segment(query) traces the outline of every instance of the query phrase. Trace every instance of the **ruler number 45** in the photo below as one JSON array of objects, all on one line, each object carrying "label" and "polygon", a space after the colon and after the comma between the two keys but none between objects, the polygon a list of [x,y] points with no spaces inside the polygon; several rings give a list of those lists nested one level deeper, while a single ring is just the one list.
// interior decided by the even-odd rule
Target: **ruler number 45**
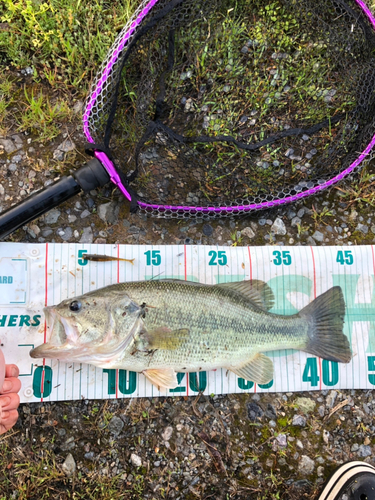
[{"label": "ruler number 45", "polygon": [[352,265],[354,261],[353,258],[352,251],[348,250],[342,251],[341,250],[337,252],[337,255],[336,262],[342,265],[346,264],[348,265]]}]

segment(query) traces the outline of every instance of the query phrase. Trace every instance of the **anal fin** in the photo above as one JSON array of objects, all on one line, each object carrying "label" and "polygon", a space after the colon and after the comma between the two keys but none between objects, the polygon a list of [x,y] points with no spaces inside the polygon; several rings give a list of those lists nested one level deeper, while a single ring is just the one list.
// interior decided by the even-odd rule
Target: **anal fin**
[{"label": "anal fin", "polygon": [[246,379],[244,380],[252,381],[259,384],[266,384],[272,380],[273,376],[273,363],[271,359],[261,353],[257,353],[251,360],[244,364],[238,367],[232,368],[231,366],[229,369],[240,377]]},{"label": "anal fin", "polygon": [[142,372],[148,379],[152,384],[159,388],[168,388],[172,389],[178,387],[178,382],[176,372],[171,368],[166,369],[149,369]]}]

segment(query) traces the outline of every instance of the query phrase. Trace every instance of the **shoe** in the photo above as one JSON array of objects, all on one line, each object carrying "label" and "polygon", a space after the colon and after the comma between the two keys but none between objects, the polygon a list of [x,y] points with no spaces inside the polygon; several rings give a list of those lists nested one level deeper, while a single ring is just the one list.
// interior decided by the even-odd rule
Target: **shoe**
[{"label": "shoe", "polygon": [[365,462],[353,461],[344,464],[336,470],[327,482],[318,500],[375,500],[375,467]]}]

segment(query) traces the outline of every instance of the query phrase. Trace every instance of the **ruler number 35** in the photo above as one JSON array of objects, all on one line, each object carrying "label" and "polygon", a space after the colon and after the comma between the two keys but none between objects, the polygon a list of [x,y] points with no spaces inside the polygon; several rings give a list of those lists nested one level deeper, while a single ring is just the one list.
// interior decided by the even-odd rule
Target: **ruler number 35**
[{"label": "ruler number 35", "polygon": [[292,261],[290,253],[290,251],[276,251],[278,250],[274,251],[272,255],[276,258],[273,259],[273,263],[278,266],[282,264],[287,265],[291,265]]}]

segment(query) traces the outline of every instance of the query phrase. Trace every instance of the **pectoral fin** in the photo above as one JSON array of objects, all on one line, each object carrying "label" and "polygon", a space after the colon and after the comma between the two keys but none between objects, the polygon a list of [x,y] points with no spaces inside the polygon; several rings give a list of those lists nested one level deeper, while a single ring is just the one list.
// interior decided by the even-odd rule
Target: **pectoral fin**
[{"label": "pectoral fin", "polygon": [[240,367],[230,368],[229,369],[240,377],[246,379],[244,380],[252,381],[259,384],[266,384],[272,380],[273,376],[273,363],[270,358],[261,353],[257,353],[250,361]]},{"label": "pectoral fin", "polygon": [[177,376],[175,370],[171,369],[151,369],[147,370],[144,370],[142,373],[148,378],[151,383],[159,388],[170,388],[172,389],[178,386]]},{"label": "pectoral fin", "polygon": [[148,349],[156,349],[173,350],[177,349],[180,345],[188,339],[189,335],[189,329],[171,330],[165,327],[161,327],[151,331],[148,331],[145,335],[146,340]]}]

